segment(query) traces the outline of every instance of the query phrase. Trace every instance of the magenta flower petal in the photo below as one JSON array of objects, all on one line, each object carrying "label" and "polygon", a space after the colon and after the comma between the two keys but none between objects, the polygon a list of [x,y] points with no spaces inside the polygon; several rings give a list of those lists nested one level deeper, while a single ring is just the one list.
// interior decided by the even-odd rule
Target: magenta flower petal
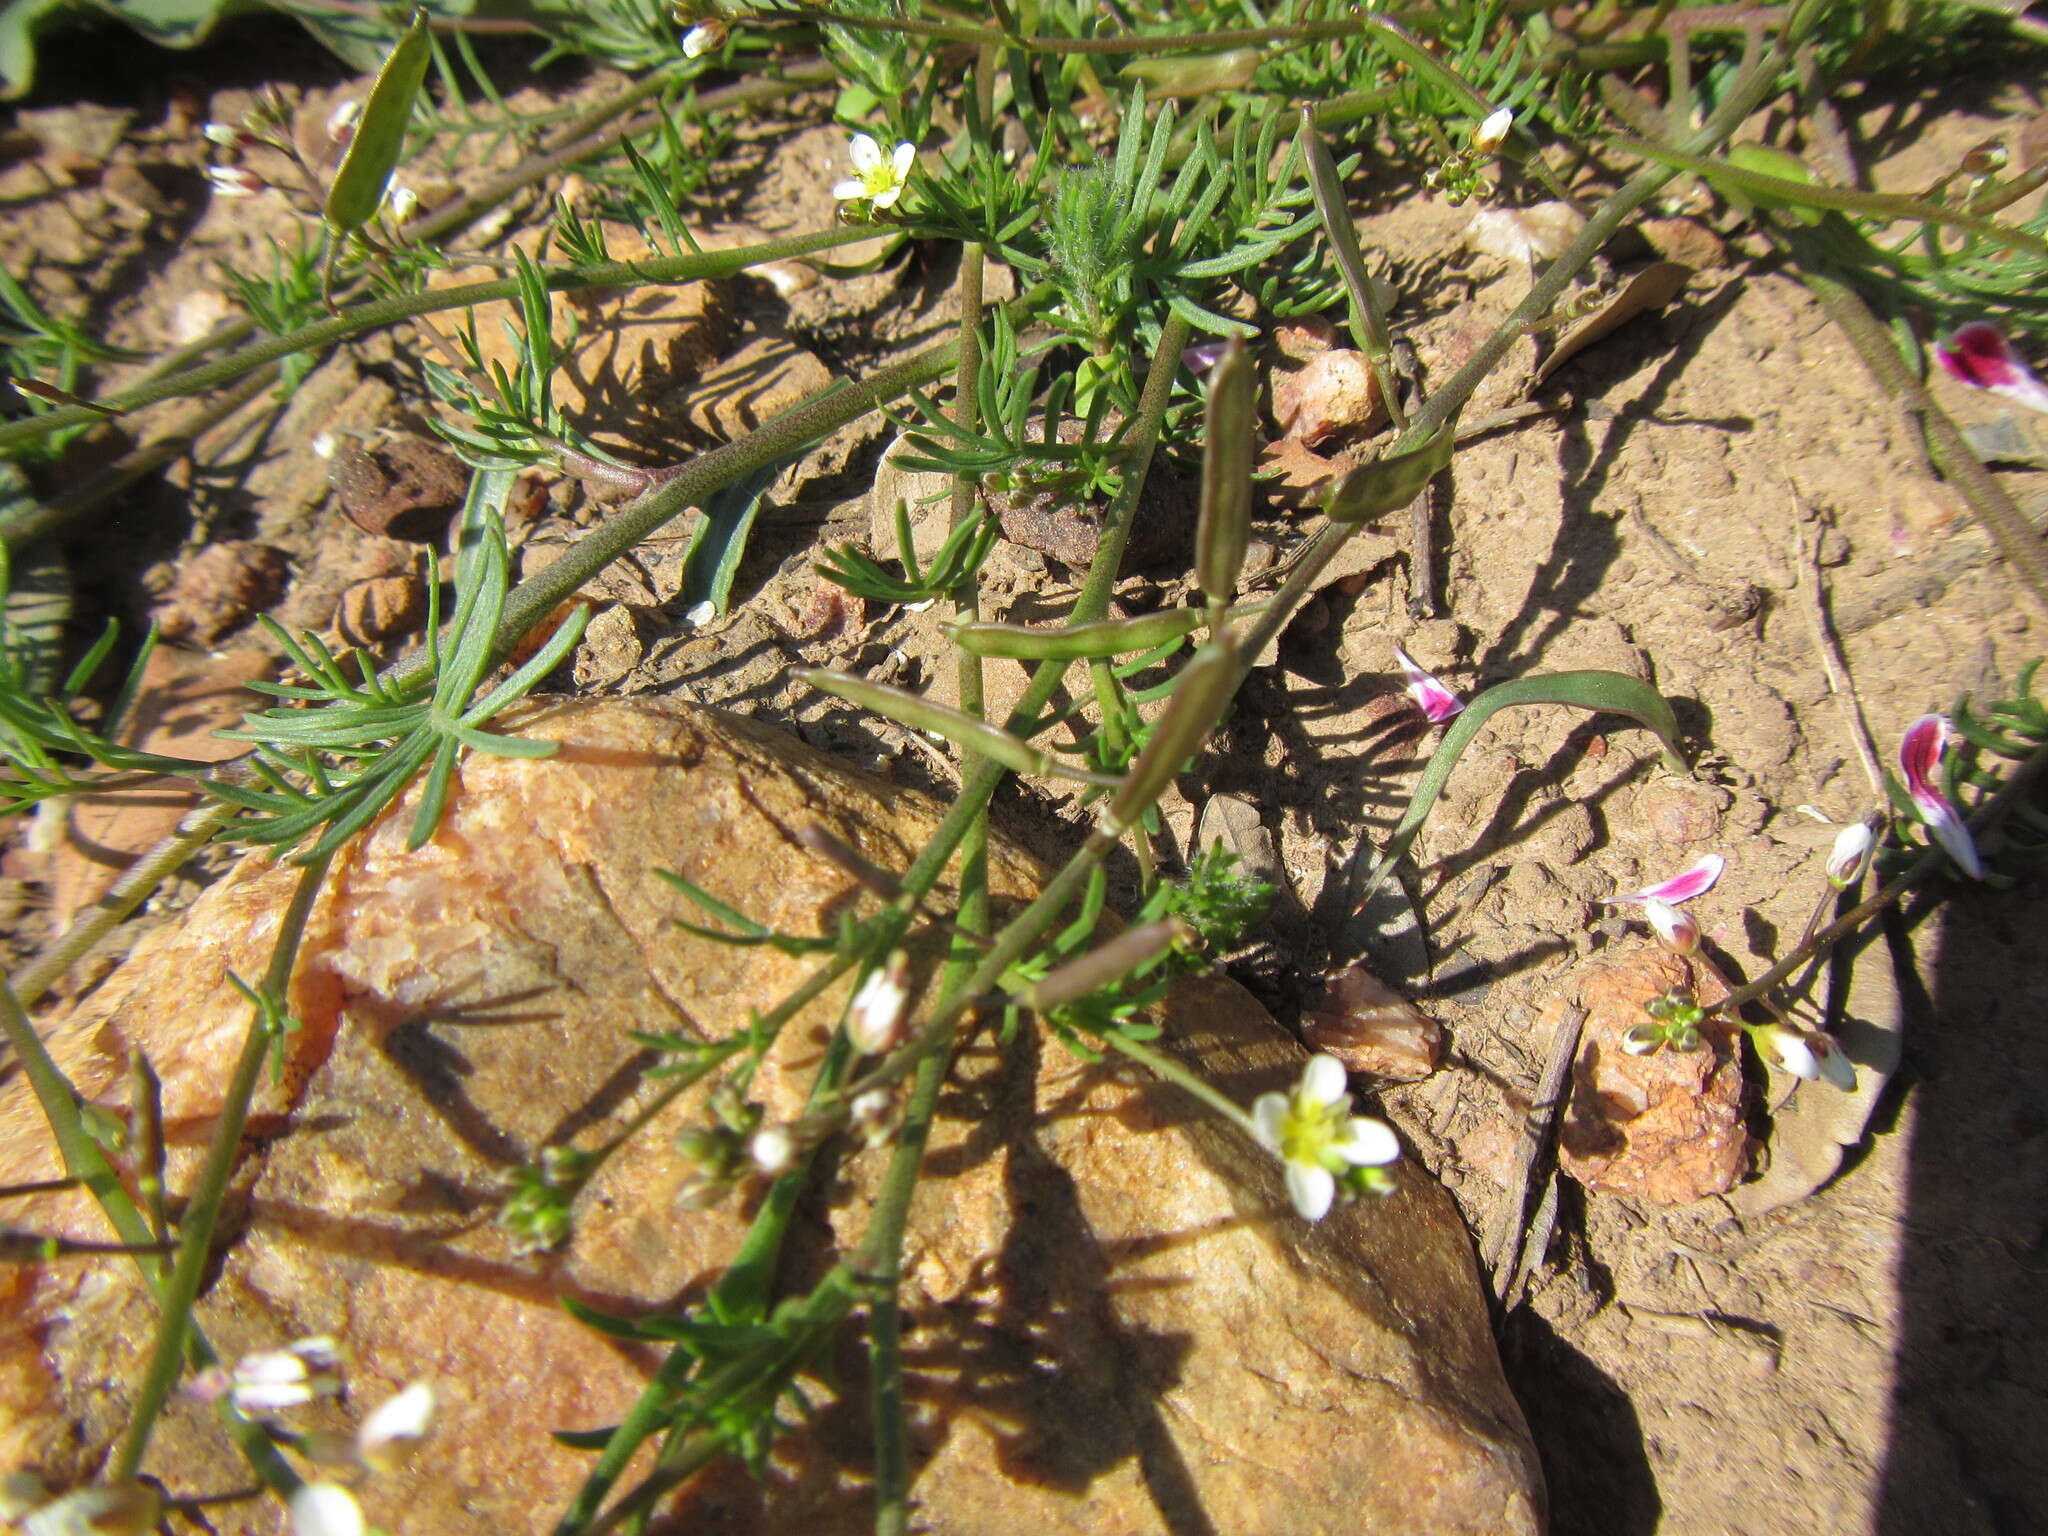
[{"label": "magenta flower petal", "polygon": [[1939,785],[1940,763],[1948,738],[1948,722],[1941,714],[1930,714],[1917,719],[1908,729],[1901,743],[1900,764],[1908,792],[1931,836],[1972,879],[1983,879],[1983,867],[1969,832]]},{"label": "magenta flower petal", "polygon": [[1682,874],[1636,892],[1603,898],[1605,904],[1646,903],[1654,902],[1669,904],[1684,901],[1703,893],[1712,887],[1726,868],[1726,858],[1717,854],[1706,854]]},{"label": "magenta flower petal", "polygon": [[2019,357],[1996,326],[1979,320],[1962,326],[1935,347],[1935,358],[1950,375],[1972,387],[1982,388],[2030,408],[2048,412],[2048,390]]},{"label": "magenta flower petal", "polygon": [[1440,723],[1462,712],[1466,705],[1452,690],[1413,660],[1400,646],[1395,645],[1394,653],[1407,678],[1407,691],[1432,724]]}]

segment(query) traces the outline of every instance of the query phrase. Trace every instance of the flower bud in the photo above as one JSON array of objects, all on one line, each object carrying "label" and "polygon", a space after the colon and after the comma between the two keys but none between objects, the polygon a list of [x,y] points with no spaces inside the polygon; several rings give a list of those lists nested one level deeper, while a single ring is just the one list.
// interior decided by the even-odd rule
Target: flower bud
[{"label": "flower bud", "polygon": [[361,110],[361,102],[354,98],[346,98],[337,104],[326,120],[324,127],[327,138],[337,147],[347,145],[354,136],[357,119]]},{"label": "flower bud", "polygon": [[238,166],[213,165],[206,168],[207,180],[219,195],[238,198],[254,196],[266,190],[268,184],[253,172]]},{"label": "flower bud", "polygon": [[1491,155],[1499,150],[1512,130],[1515,114],[1509,109],[1504,107],[1493,112],[1481,122],[1474,132],[1472,142],[1473,149],[1481,154]]},{"label": "flower bud", "polygon": [[894,1135],[901,1119],[901,1105],[897,1095],[887,1088],[877,1087],[857,1095],[848,1106],[851,1126],[867,1148],[872,1149],[885,1145]]},{"label": "flower bud", "polygon": [[1825,866],[1826,877],[1837,889],[1846,889],[1862,877],[1875,845],[1874,831],[1868,821],[1860,821],[1844,827],[1835,840]]},{"label": "flower bud", "polygon": [[850,1042],[864,1055],[880,1055],[903,1042],[910,1003],[908,984],[909,958],[905,951],[895,950],[883,966],[870,973],[849,1004],[846,1027]]},{"label": "flower bud", "polygon": [[1677,955],[1690,955],[1698,949],[1701,933],[1696,920],[1672,904],[1656,898],[1650,898],[1643,901],[1644,915],[1663,947]]},{"label": "flower bud", "polygon": [[695,59],[717,50],[725,43],[728,33],[728,24],[715,19],[700,22],[693,26],[684,34],[681,45],[685,57]]},{"label": "flower bud", "polygon": [[799,1149],[796,1140],[785,1127],[771,1127],[756,1133],[749,1142],[749,1154],[756,1169],[764,1175],[775,1177],[790,1171],[797,1162]]},{"label": "flower bud", "polygon": [[154,1486],[132,1481],[112,1486],[86,1486],[40,1506],[21,1519],[21,1527],[31,1536],[149,1536],[162,1517],[162,1496]]},{"label": "flower bud", "polygon": [[1815,1054],[1803,1033],[1780,1024],[1769,1024],[1758,1027],[1754,1037],[1761,1053],[1783,1070],[1803,1079],[1814,1080],[1820,1077],[1820,1068]]}]

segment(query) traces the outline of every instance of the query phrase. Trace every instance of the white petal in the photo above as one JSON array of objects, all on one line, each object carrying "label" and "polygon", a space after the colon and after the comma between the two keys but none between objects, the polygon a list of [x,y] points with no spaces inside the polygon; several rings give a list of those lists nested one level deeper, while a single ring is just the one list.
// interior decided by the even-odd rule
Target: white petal
[{"label": "white petal", "polygon": [[411,1385],[383,1403],[365,1418],[358,1432],[358,1442],[367,1460],[378,1450],[393,1441],[416,1441],[424,1437],[431,1423],[435,1405],[435,1394],[430,1384],[422,1382]]},{"label": "white petal", "polygon": [[1334,1201],[1336,1186],[1334,1176],[1319,1165],[1304,1164],[1290,1161],[1285,1166],[1285,1177],[1290,1199],[1299,1214],[1311,1222],[1320,1220],[1329,1210]]},{"label": "white petal", "polygon": [[904,190],[902,184],[892,184],[871,197],[871,206],[878,210],[885,210],[895,205]]},{"label": "white petal", "polygon": [[1841,1048],[1831,1040],[1824,1040],[1815,1054],[1820,1076],[1833,1086],[1845,1092],[1854,1091],[1857,1081],[1855,1067]]},{"label": "white petal", "polygon": [[1395,1162],[1400,1156],[1399,1141],[1392,1129],[1383,1122],[1365,1117],[1353,1117],[1347,1123],[1345,1134],[1332,1148],[1349,1163],[1355,1166],[1378,1166]]},{"label": "white petal", "polygon": [[304,1381],[294,1382],[238,1384],[230,1394],[236,1407],[244,1413],[258,1416],[281,1412],[311,1403],[316,1394]]},{"label": "white petal", "polygon": [[913,164],[916,152],[914,144],[907,142],[899,142],[893,153],[892,166],[892,179],[900,185],[906,181]]},{"label": "white petal", "polygon": [[305,1483],[291,1496],[290,1505],[294,1536],[363,1536],[366,1526],[360,1506],[348,1490],[334,1483]]},{"label": "white petal", "polygon": [[1348,1099],[1348,1076],[1342,1062],[1333,1056],[1325,1053],[1312,1056],[1304,1066],[1297,1091],[1305,1102],[1322,1105],[1333,1105]]},{"label": "white petal", "polygon": [[1820,1069],[1814,1052],[1803,1038],[1791,1031],[1781,1029],[1773,1032],[1769,1040],[1771,1051],[1781,1069],[1803,1079],[1814,1080],[1820,1076]]},{"label": "white petal", "polygon": [[1286,1095],[1276,1092],[1269,1092],[1258,1097],[1252,1105],[1251,1116],[1256,1136],[1267,1149],[1277,1153],[1281,1146],[1282,1133],[1288,1114],[1288,1100]]},{"label": "white petal", "polygon": [[854,134],[849,145],[849,158],[856,171],[864,177],[876,170],[882,164],[882,152],[876,140],[867,134]]},{"label": "white petal", "polygon": [[837,200],[844,201],[863,198],[867,191],[864,181],[848,178],[835,183],[832,189],[832,196]]}]

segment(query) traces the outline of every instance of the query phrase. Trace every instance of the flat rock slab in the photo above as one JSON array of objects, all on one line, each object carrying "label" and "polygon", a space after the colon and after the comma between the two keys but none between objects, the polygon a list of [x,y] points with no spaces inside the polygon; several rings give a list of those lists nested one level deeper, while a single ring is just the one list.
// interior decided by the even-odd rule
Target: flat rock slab
[{"label": "flat rock slab", "polygon": [[[727,1036],[799,981],[805,965],[767,949],[715,945],[676,926],[692,912],[657,872],[672,869],[765,923],[810,934],[869,900],[793,838],[815,822],[885,867],[904,868],[929,838],[940,809],[748,721],[660,700],[539,705],[516,728],[565,745],[548,761],[471,757],[434,841],[407,853],[402,805],[339,859],[302,948],[283,1074],[256,1102],[221,1262],[199,1316],[224,1356],[331,1332],[349,1353],[350,1401],[300,1412],[293,1428],[345,1428],[403,1382],[432,1379],[444,1410],[412,1470],[360,1485],[372,1522],[413,1535],[549,1530],[590,1464],[548,1433],[614,1424],[651,1374],[653,1355],[582,1328],[558,1304],[567,1295],[613,1312],[651,1312],[699,1297],[740,1243],[741,1210],[679,1211],[675,1135],[701,1108],[687,1095],[605,1168],[579,1203],[574,1238],[551,1256],[523,1257],[494,1217],[506,1173],[552,1143],[599,1144],[659,1088],[628,1029]],[[1180,1095],[1112,1064],[1089,1065],[1029,1031],[1001,1052],[984,1035],[963,1051],[936,1125],[905,1253],[906,1390],[919,1529],[935,1532],[1519,1533],[1540,1530],[1541,1484],[1526,1430],[1499,1370],[1466,1234],[1444,1192],[1405,1162],[1394,1194],[1306,1226],[1288,1209],[1275,1161]],[[255,857],[238,866],[50,1032],[54,1051],[87,1096],[119,1104],[124,1051],[141,1046],[164,1079],[174,1191],[188,1188],[248,1016],[225,977],[259,975],[296,872]],[[0,1467],[36,1467],[59,1488],[91,1476],[122,1428],[155,1318],[131,1262],[114,1259],[0,1268]],[[859,1329],[848,1329],[837,1382],[759,1480],[717,1468],[676,1495],[663,1528],[724,1532],[868,1530],[870,1448]],[[1242,1103],[1295,1077],[1302,1051],[1234,984],[1184,985],[1161,1010],[1166,1042]],[[799,1214],[783,1274],[799,1285],[861,1231],[886,1153],[853,1153]],[[177,1494],[220,1493],[249,1481],[208,1409],[180,1400],[159,1424],[146,1467]],[[772,1119],[798,1106],[844,997],[842,985],[786,1031],[754,1084]],[[0,1088],[0,1183],[56,1173],[41,1117],[18,1078]],[[31,1230],[104,1237],[95,1209],[67,1194],[9,1203],[9,1219]],[[1005,906],[1029,896],[1039,870],[998,844],[990,882]],[[257,1502],[208,1511],[221,1532],[281,1530],[279,1509]]]}]

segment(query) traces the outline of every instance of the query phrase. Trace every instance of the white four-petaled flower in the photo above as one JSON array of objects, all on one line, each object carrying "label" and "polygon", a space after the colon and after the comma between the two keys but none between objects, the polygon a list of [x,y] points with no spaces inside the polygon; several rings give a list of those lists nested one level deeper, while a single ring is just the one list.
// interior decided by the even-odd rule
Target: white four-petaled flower
[{"label": "white four-petaled flower", "polygon": [[877,140],[866,134],[854,134],[849,145],[849,156],[856,175],[835,184],[832,190],[835,199],[865,203],[871,210],[880,211],[893,207],[907,185],[915,154],[915,146],[908,142],[898,143],[892,154],[886,156]]},{"label": "white four-petaled flower", "polygon": [[1351,1100],[1342,1063],[1329,1054],[1317,1054],[1305,1064],[1298,1083],[1290,1093],[1267,1092],[1254,1102],[1251,1113],[1254,1130],[1262,1144],[1282,1158],[1289,1197],[1299,1214],[1310,1221],[1318,1221],[1332,1208],[1341,1178],[1356,1169],[1390,1164],[1399,1157],[1399,1143],[1390,1127],[1378,1120],[1349,1114]]}]

